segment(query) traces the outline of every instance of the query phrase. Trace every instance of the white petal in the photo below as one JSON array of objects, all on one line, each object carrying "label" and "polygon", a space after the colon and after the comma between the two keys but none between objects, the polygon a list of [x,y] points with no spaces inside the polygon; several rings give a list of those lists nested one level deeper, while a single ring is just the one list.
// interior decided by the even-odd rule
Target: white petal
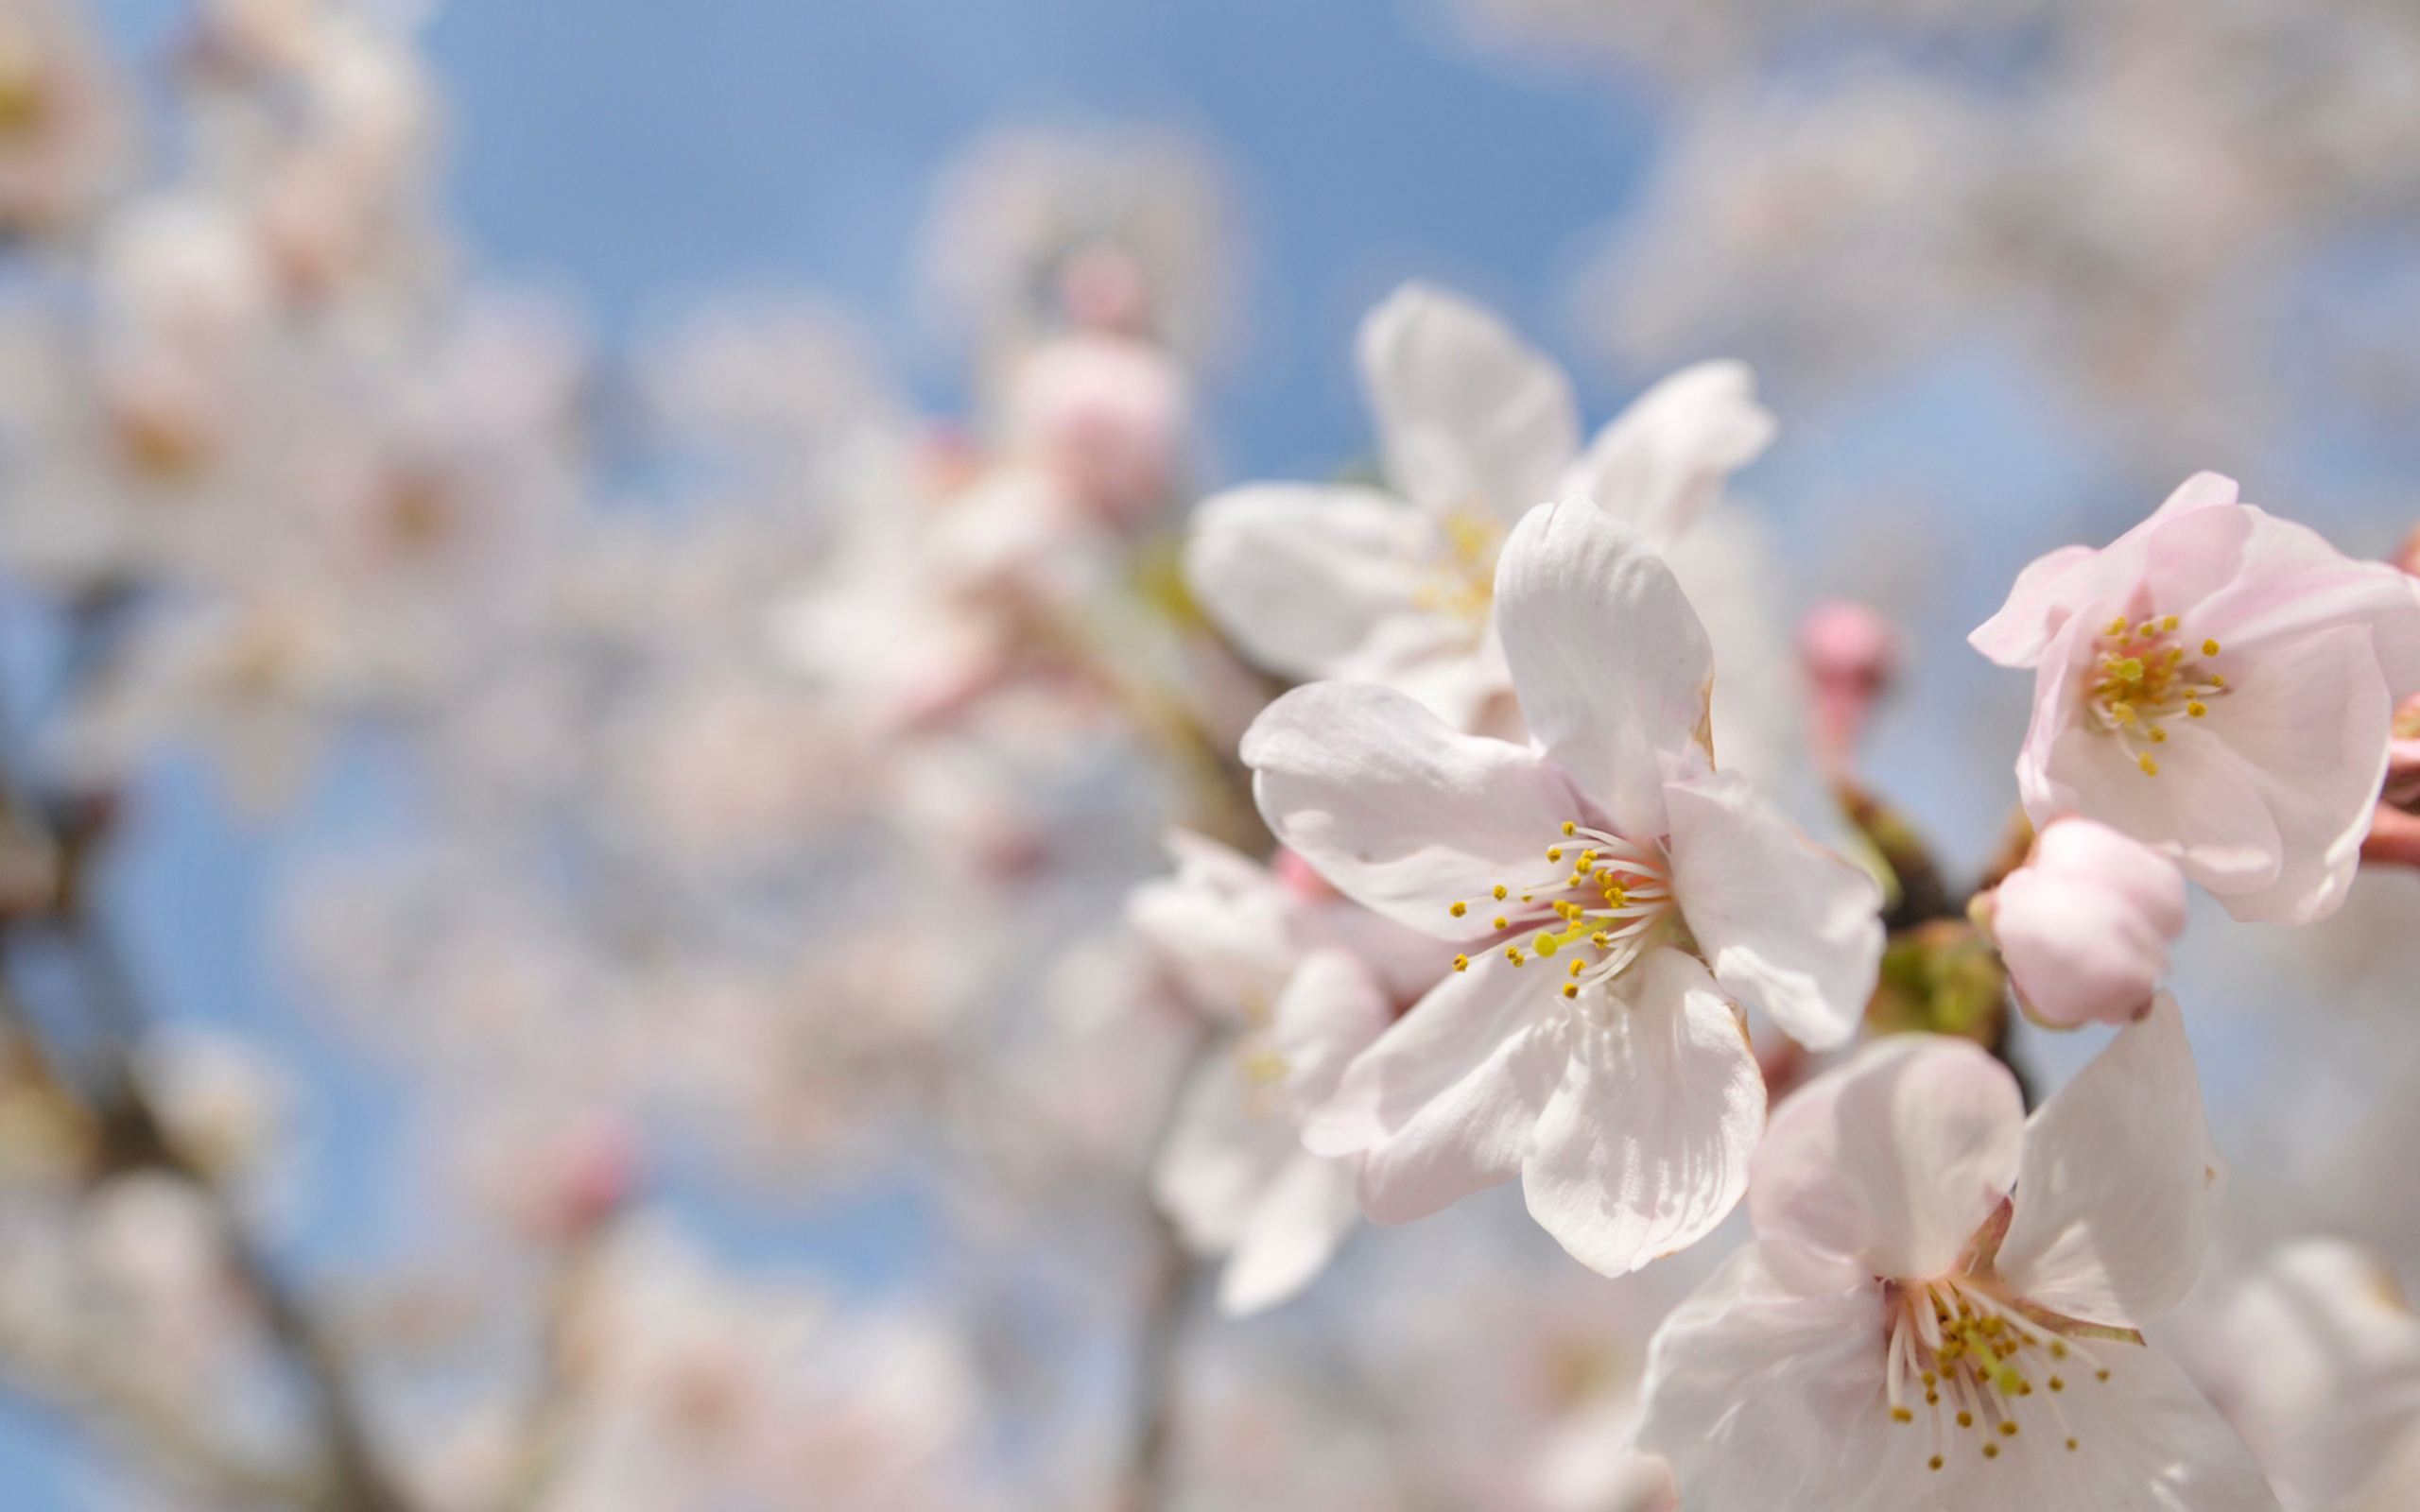
[{"label": "white petal", "polygon": [[2210,1140],[2192,1058],[2175,1000],[2163,992],[2147,1017],[2130,1025],[2033,1116],[2026,1129],[2011,1227],[1999,1249],[1998,1269],[2015,1294],[2062,1314],[2114,1327],[2138,1327],[2174,1307],[2199,1275],[2223,1182],[2223,1164]]},{"label": "white petal", "polygon": [[1352,1163],[1299,1152],[1270,1187],[1221,1274],[1219,1299],[1221,1311],[1232,1317],[1249,1315],[1290,1299],[1310,1284],[1325,1267],[1358,1215]]},{"label": "white petal", "polygon": [[2214,702],[2203,724],[2238,758],[2279,837],[2280,863],[2274,878],[2258,887],[2229,887],[2204,881],[2237,919],[2278,923],[2307,923],[2339,907],[2358,868],[2360,843],[2367,836],[2388,762],[2393,706],[2365,627],[2341,625],[2267,645],[2233,677],[2230,696]]},{"label": "white petal", "polygon": [[1849,1064],[1817,1078],[1781,1104],[1754,1160],[1748,1204],[1758,1237],[1788,1239],[1822,1254],[1855,1260],[1872,1276],[1923,1280],[1946,1272],[2016,1178],[2024,1116],[2021,1095],[2011,1073],[1970,1040],[1908,1034],[1877,1040]]},{"label": "white petal", "polygon": [[2001,666],[2034,666],[2077,609],[2093,598],[2101,575],[2084,570],[2099,555],[2090,547],[2070,544],[2035,559],[2019,574],[2002,609],[1969,635],[1969,644]]},{"label": "white petal", "polygon": [[2011,1403],[2016,1434],[1998,1433],[1989,1419],[1963,1429],[1915,1401],[1913,1420],[1894,1422],[1887,1407],[1882,1297],[1870,1285],[1837,1294],[1802,1294],[1781,1279],[1800,1269],[1761,1243],[1741,1252],[1664,1323],[1651,1348],[1637,1443],[1671,1461],[1687,1512],[2274,1512],[2276,1504],[2240,1442],[2169,1361],[2140,1346],[2094,1340],[2091,1353],[2109,1375],[2077,1367],[2062,1393],[2039,1389]]},{"label": "white petal", "polygon": [[1541,1113],[1561,1081],[1568,1053],[1555,976],[1537,965],[1515,969],[1500,955],[1491,954],[1450,976],[1348,1067],[1336,1095],[1316,1110],[1305,1125],[1305,1144],[1316,1154],[1365,1156],[1359,1189],[1364,1212],[1381,1224],[1410,1221],[1517,1174]]},{"label": "white petal", "polygon": [[2214,637],[2229,647],[2256,648],[2268,641],[2331,626],[2358,624],[2370,629],[2382,673],[2397,699],[2420,689],[2420,581],[2393,564],[2347,558],[2308,527],[2247,507],[2248,531],[2241,552],[2243,569],[2239,580],[2201,606],[2187,633]]},{"label": "white petal", "polygon": [[1420,605],[1429,560],[1437,550],[1437,526],[1431,516],[1374,490],[1262,484],[1215,495],[1195,509],[1183,562],[1187,587],[1211,619],[1249,662],[1296,679],[1330,677],[1392,620],[1436,618]]},{"label": "white petal", "polygon": [[2218,472],[2205,470],[2191,475],[2168,496],[2150,518],[2157,520],[2214,506],[2233,505],[2239,501],[2239,487],[2236,480]]},{"label": "white petal", "polygon": [[1433,510],[1461,507],[1513,518],[1549,498],[1558,474],[1580,448],[1577,408],[1568,380],[1554,362],[1525,345],[1495,315],[1436,287],[1406,284],[1364,318],[1359,336],[1359,364],[1389,479],[1412,501]]},{"label": "white petal", "polygon": [[[2057,1397],[2040,1390],[2014,1402],[2015,1435],[1992,1435],[2001,1453],[1988,1460],[1979,1453],[1983,1432],[1950,1433],[1945,1469],[1936,1478],[1931,1501],[1900,1503],[1985,1512],[2275,1512],[2279,1504],[2240,1439],[2171,1362],[2150,1348],[2093,1340],[2089,1347],[2109,1379],[2080,1368]],[[1921,1418],[1904,1432],[1920,1435],[1927,1426]]]},{"label": "white petal", "polygon": [[1776,1277],[1803,1267],[1772,1264],[1774,1246],[1759,1242],[1741,1250],[1666,1319],[1651,1345],[1637,1435],[1637,1446],[1670,1462],[1685,1512],[1933,1512],[1916,1426],[1890,1419],[1884,1395],[1884,1298],[1871,1282],[1836,1293],[1804,1295]]},{"label": "white petal", "polygon": [[1348,1064],[1382,1034],[1394,1018],[1387,992],[1370,966],[1346,950],[1320,949],[1305,956],[1277,1000],[1270,1028],[1272,1042],[1288,1063],[1287,1092],[1297,1108],[1307,1110],[1333,1096]]},{"label": "white petal", "polygon": [[1730,473],[1753,460],[1769,445],[1777,428],[1773,415],[1755,401],[1754,373],[1743,362],[1720,360],[1700,363],[1669,375],[1648,389],[1599,435],[1586,453],[1564,474],[1557,496],[1583,495],[1659,546],[1679,535],[1720,497]]},{"label": "white petal", "polygon": [[1725,990],[1765,1010],[1787,1034],[1812,1049],[1832,1049],[1855,1035],[1874,986],[1883,944],[1879,889],[1869,874],[1819,846],[1734,773],[1710,773],[1666,786],[1671,871],[1676,898],[1692,935]]},{"label": "white petal", "polygon": [[1521,1168],[1529,1211],[1573,1256],[1604,1275],[1618,1276],[1697,1242],[1728,1215],[1746,1188],[1750,1160],[1764,1127],[1764,1084],[1737,1011],[1695,956],[1659,948],[1623,975],[1624,995],[1573,1015],[1564,1078],[1537,1123],[1535,1142]]},{"label": "white petal", "polygon": [[1301,1150],[1293,1122],[1283,1116],[1256,1117],[1245,1107],[1245,1080],[1226,1055],[1206,1056],[1190,1074],[1152,1172],[1153,1199],[1175,1224],[1189,1248],[1203,1254],[1224,1253],[1241,1238],[1272,1182]]},{"label": "white petal", "polygon": [[1534,510],[1514,529],[1499,559],[1496,585],[1497,627],[1512,680],[1531,733],[1625,833],[1649,838],[1662,834],[1662,783],[1706,765],[1707,703],[1714,669],[1705,632],[1669,571],[1636,532],[1580,499]]},{"label": "white petal", "polygon": [[1267,870],[1241,854],[1203,837],[1179,831],[1168,834],[1167,846],[1180,864],[1177,876],[1139,884],[1127,899],[1127,922],[1172,970],[1188,1000],[1200,1011],[1237,1022],[1255,1012],[1267,1012],[1293,969],[1298,955],[1290,936],[1291,901]]},{"label": "white petal", "polygon": [[[1415,929],[1439,937],[1469,939],[1491,934],[1490,914],[1478,902],[1496,882],[1540,870],[1545,846],[1561,838],[1563,823],[1582,814],[1581,800],[1564,775],[1524,747],[1456,732],[1403,694],[1367,684],[1318,683],[1292,690],[1263,712],[1243,738],[1240,756],[1255,771],[1254,797],[1273,833],[1346,895]],[[1464,918],[1452,917],[1450,903],[1473,901]]]}]

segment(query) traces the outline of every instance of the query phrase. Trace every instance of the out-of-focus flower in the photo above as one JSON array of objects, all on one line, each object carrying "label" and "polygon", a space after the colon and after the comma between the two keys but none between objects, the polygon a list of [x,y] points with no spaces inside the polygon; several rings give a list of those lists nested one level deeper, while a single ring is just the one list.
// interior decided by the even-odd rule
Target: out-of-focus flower
[{"label": "out-of-focus flower", "polygon": [[2038,1021],[2066,1029],[2093,1020],[2122,1024],[2147,1009],[2168,965],[2168,946],[2183,930],[2187,919],[2185,880],[2175,865],[2158,852],[2094,820],[2070,816],[2054,821],[2041,833],[2026,864],[2009,875],[1983,903],[1985,919],[2023,1005]]},{"label": "out-of-focus flower", "polygon": [[1322,887],[1305,889],[1202,837],[1177,832],[1168,836],[1179,872],[1138,888],[1129,901],[1129,921],[1168,963],[1182,992],[1222,1034],[1184,1091],[1153,1174],[1154,1195],[1199,1252],[1231,1256],[1219,1285],[1222,1309],[1242,1315],[1286,1301],[1317,1277],[1356,1217],[1356,1160],[1322,1158],[1302,1148],[1302,1117],[1332,1093],[1347,1064],[1392,1022],[1396,1005],[1424,992],[1448,967],[1446,949]]},{"label": "out-of-focus flower", "polygon": [[2256,1456],[2288,1512],[2385,1512],[2409,1504],[2415,1453],[2420,1449],[2420,1329],[2390,1268],[2375,1252],[2344,1241],[2313,1237],[2286,1244],[2265,1257],[2193,1331],[2209,1392]]},{"label": "out-of-focus flower", "polygon": [[1732,997],[1753,1000],[1802,1042],[1830,1047],[1853,1033],[1881,951],[1878,895],[1870,878],[1816,847],[1733,774],[1714,772],[1703,747],[1711,662],[1703,632],[1676,583],[1637,534],[1582,499],[1532,511],[1508,541],[1497,574],[1497,624],[1535,748],[1459,733],[1398,691],[1341,681],[1298,688],[1266,711],[1243,744],[1262,812],[1278,836],[1348,896],[1423,932],[1483,947],[1353,1064],[1305,1132],[1313,1151],[1366,1156],[1359,1193],[1372,1217],[1401,1223],[1519,1173],[1531,1212],[1576,1256],[1613,1275],[1699,1239],[1737,1201],[1759,1125],[1764,1091]]},{"label": "out-of-focus flower", "polygon": [[1189,407],[1185,379],[1161,349],[1137,340],[1090,334],[1046,343],[1026,359],[1011,384],[1010,445],[1045,466],[1082,505],[1114,524],[1132,525],[1167,500],[1178,477]]},{"label": "out-of-focus flower", "polygon": [[1772,435],[1773,419],[1754,401],[1752,377],[1737,363],[1703,363],[1657,384],[1582,452],[1577,408],[1566,375],[1480,307],[1417,283],[1400,288],[1363,319],[1358,358],[1391,493],[1363,488],[1258,484],[1213,497],[1198,509],[1186,555],[1187,578],[1201,603],[1249,660],[1291,678],[1371,681],[1405,691],[1458,729],[1509,730],[1508,684],[1492,620],[1493,577],[1504,533],[1535,505],[1578,492],[1660,548],[1677,539],[1718,498],[1728,473],[1758,454]]},{"label": "out-of-focus flower", "polygon": [[127,91],[92,34],[81,8],[68,0],[12,0],[0,9],[0,231],[12,235],[51,235],[66,232],[91,213],[123,175],[132,144]]},{"label": "out-of-focus flower", "polygon": [[1179,139],[1026,130],[1002,134],[976,146],[944,177],[925,239],[927,278],[945,318],[977,336],[995,362],[1010,361],[1048,335],[1077,327],[1151,339],[1193,362],[1214,355],[1225,327],[1231,268],[1227,197],[1215,167],[1200,149]]},{"label": "out-of-focus flower", "polygon": [[1892,1036],[1785,1102],[1756,1160],[1748,1206],[1758,1236],[1665,1323],[1652,1345],[1637,1441],[1672,1461],[1684,1505],[1718,1512],[1772,1507],[2134,1505],[2254,1509],[2276,1505],[2243,1446],[2174,1366],[2143,1345],[2136,1330],[2181,1301],[2200,1271],[2221,1180],[2178,1008],[2166,997],[2028,1121],[2012,1074],[1970,1041]]},{"label": "out-of-focus flower", "polygon": [[2335,909],[2351,881],[2389,762],[2393,705],[2420,688],[2420,586],[2390,565],[2347,560],[2313,532],[2238,503],[2235,482],[2207,472],[2187,480],[2151,518],[2103,550],[2069,546],[2035,561],[2018,578],[2004,608],[1969,639],[1996,662],[2037,669],[2033,718],[2016,769],[2027,812],[2038,825],[2066,812],[2100,820],[2168,854],[2240,919],[2302,923]]}]

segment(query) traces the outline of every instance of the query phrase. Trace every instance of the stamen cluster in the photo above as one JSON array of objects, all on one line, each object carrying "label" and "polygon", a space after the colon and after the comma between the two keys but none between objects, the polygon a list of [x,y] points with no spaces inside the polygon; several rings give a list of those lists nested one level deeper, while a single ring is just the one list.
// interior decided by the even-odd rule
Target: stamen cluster
[{"label": "stamen cluster", "polygon": [[[1634,842],[1574,820],[1562,825],[1566,843],[1547,846],[1543,856],[1559,869],[1538,880],[1495,885],[1492,901],[1502,910],[1492,919],[1495,929],[1515,936],[1501,946],[1514,968],[1567,951],[1573,952],[1562,995],[1576,1000],[1583,988],[1610,980],[1637,959],[1657,939],[1657,928],[1674,913],[1670,882],[1661,848]],[[1468,901],[1457,901],[1448,910],[1458,919],[1467,914]],[[1468,956],[1457,956],[1456,971],[1468,970]]]},{"label": "stamen cluster", "polygon": [[[2206,716],[2209,701],[2227,693],[2226,678],[2191,659],[2187,644],[2176,639],[2180,617],[2170,614],[2135,622],[2125,615],[2113,619],[2097,640],[2097,663],[2086,680],[2086,704],[2096,724],[2123,742],[2146,776],[2157,776],[2159,763],[2148,747],[2164,744],[2169,736],[2162,721],[2182,717],[2196,719]],[[2222,648],[2216,639],[2204,639],[2198,647],[2202,658],[2216,658]]]}]

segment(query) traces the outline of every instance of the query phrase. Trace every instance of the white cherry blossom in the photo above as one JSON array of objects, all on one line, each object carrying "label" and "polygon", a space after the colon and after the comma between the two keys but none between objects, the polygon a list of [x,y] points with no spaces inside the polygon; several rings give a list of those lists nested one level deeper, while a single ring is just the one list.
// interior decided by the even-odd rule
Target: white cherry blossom
[{"label": "white cherry blossom", "polygon": [[1873,881],[1811,843],[1736,775],[1715,771],[1704,746],[1710,662],[1704,636],[1674,579],[1636,532],[1580,499],[1533,510],[1508,541],[1495,580],[1498,625],[1532,745],[1459,733],[1400,691],[1343,681],[1297,688],[1263,713],[1242,745],[1262,812],[1278,836],[1348,896],[1401,922],[1466,945],[1457,970],[1357,1060],[1305,1130],[1314,1152],[1363,1156],[1363,1211],[1381,1222],[1405,1222],[1519,1174],[1530,1211],[1574,1255],[1615,1275],[1699,1239],[1736,1204],[1762,1123],[1764,1092],[1735,998],[1756,1003],[1795,1039],[1824,1048],[1849,1038],[1874,981],[1881,939]]},{"label": "white cherry blossom", "polygon": [[[1388,488],[1258,483],[1218,495],[1199,507],[1185,561],[1188,583],[1208,612],[1249,660],[1289,678],[1366,680],[1401,689],[1461,730],[1504,730],[1510,686],[1490,617],[1495,557],[1509,527],[1540,502],[1583,493],[1663,550],[1719,499],[1728,473],[1756,456],[1772,436],[1773,418],[1754,402],[1751,373],[1737,362],[1700,363],[1653,386],[1582,451],[1577,404],[1566,374],[1485,310],[1438,288],[1409,283],[1368,314],[1359,332],[1359,364]],[[1708,578],[1726,585],[1739,575],[1709,560]]]},{"label": "white cherry blossom", "polygon": [[2239,503],[2235,481],[2205,472],[2187,480],[2152,516],[2103,550],[2070,545],[2036,560],[2020,575],[2001,610],[1970,635],[1971,644],[2001,665],[2036,668],[2033,717],[2016,769],[2026,810],[2037,825],[2068,812],[2098,820],[2166,853],[2241,919],[2303,923],[2335,910],[2352,880],[2389,763],[2393,707],[2420,687],[2420,586],[2394,566],[2348,560],[2312,531]]},{"label": "white cherry blossom", "polygon": [[1637,1442],[1672,1462],[1684,1505],[1697,1512],[2032,1508],[2250,1512],[2277,1506],[2245,1448],[2174,1365],[2141,1343],[2138,1328],[2172,1309],[2197,1279],[2223,1180],[2177,1005],[2167,996],[2028,1120],[2014,1075],[1969,1040],[1926,1036],[1890,1037],[1785,1102],[1756,1160],[1747,1203],[1757,1237],[1668,1319],[1651,1348]]}]

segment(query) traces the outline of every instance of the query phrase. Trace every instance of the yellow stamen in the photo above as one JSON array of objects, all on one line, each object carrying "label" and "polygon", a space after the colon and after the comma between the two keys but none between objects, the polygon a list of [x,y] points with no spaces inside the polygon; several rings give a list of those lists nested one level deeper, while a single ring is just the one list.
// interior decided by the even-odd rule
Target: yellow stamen
[{"label": "yellow stamen", "polygon": [[1462,917],[1467,913],[1466,905],[1463,902],[1458,901],[1450,904],[1449,911],[1452,917],[1459,918]]},{"label": "yellow stamen", "polygon": [[2205,639],[2203,644],[2202,649],[2204,656],[2215,656],[2221,653],[2221,644],[2216,639]]},{"label": "yellow stamen", "polygon": [[2146,752],[2138,756],[2137,765],[2146,776],[2156,777],[2159,769],[2156,762]]},{"label": "yellow stamen", "polygon": [[1458,971],[1464,971],[1468,970],[1469,960],[1466,954],[1458,954],[1454,959],[1454,970]]}]

